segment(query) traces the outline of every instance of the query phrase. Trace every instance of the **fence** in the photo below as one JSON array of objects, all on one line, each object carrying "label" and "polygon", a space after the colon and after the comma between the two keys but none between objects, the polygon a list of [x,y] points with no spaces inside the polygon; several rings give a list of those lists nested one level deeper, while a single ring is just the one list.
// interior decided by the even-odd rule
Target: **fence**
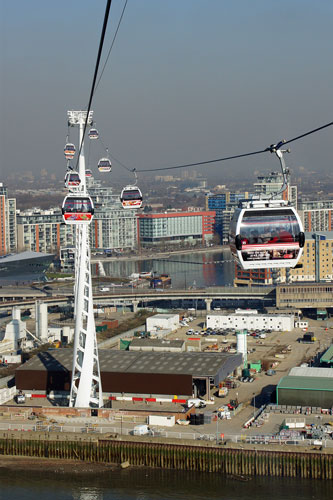
[{"label": "fence", "polygon": [[[178,432],[161,429],[152,428],[152,433],[149,437],[159,437],[180,440],[198,440],[223,444],[227,442],[257,444],[299,445],[304,446],[311,446],[316,444],[316,439],[294,439],[273,435],[260,435],[254,436],[225,434],[203,434],[191,432]],[[52,433],[52,432],[63,433],[98,434],[102,435],[106,434],[117,435],[129,435],[133,434],[133,429],[110,426],[84,425],[69,425],[49,424],[41,422],[35,424],[21,423],[0,423],[0,431],[21,432],[39,432]],[[322,447],[333,448],[333,439],[322,440]]]},{"label": "fence", "polygon": [[0,389],[0,405],[4,404],[12,399],[16,393],[16,386],[13,387]]}]

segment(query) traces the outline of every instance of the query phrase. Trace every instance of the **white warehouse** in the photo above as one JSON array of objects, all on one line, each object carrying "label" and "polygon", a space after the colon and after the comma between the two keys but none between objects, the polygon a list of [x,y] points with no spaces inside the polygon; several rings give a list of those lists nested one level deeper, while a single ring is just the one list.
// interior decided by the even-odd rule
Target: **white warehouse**
[{"label": "white warehouse", "polygon": [[277,315],[259,314],[254,310],[252,314],[248,311],[241,315],[238,310],[238,312],[230,314],[211,314],[206,316],[206,322],[207,328],[231,329],[250,330],[262,330],[285,331],[292,331],[294,327],[294,315]]},{"label": "white warehouse", "polygon": [[146,331],[150,332],[158,330],[168,330],[172,331],[176,330],[179,326],[179,314],[157,314],[153,316],[146,319]]}]

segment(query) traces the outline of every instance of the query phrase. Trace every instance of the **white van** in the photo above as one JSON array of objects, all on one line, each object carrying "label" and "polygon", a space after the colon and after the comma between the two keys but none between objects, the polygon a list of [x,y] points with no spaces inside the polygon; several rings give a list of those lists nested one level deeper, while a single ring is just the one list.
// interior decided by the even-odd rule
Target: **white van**
[{"label": "white van", "polygon": [[101,287],[99,290],[102,292],[106,292],[110,291],[110,288],[108,287]]}]

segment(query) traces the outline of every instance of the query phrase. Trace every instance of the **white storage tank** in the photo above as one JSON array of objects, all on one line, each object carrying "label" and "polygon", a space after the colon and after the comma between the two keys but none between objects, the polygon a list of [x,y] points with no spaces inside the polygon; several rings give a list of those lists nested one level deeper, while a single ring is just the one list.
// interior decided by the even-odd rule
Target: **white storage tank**
[{"label": "white storage tank", "polygon": [[47,304],[39,301],[36,301],[35,310],[36,308],[36,336],[41,339],[47,341],[48,337],[48,317]]},{"label": "white storage tank", "polygon": [[21,320],[21,310],[19,306],[14,306],[12,309],[12,320]]},{"label": "white storage tank", "polygon": [[247,332],[248,331],[244,330],[243,331],[239,331],[236,333],[237,343],[237,353],[238,353],[242,354],[244,363],[244,367],[247,362]]}]

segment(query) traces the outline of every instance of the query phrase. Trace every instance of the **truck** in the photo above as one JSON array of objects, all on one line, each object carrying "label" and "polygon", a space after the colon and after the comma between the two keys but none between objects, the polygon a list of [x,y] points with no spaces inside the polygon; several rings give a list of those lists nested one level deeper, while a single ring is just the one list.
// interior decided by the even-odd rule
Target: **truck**
[{"label": "truck", "polygon": [[132,430],[133,435],[152,435],[154,434],[152,430],[150,429],[148,425],[144,424],[142,424],[134,427],[133,432]]},{"label": "truck", "polygon": [[15,396],[15,400],[17,404],[24,404],[26,400],[25,395],[22,391],[18,391],[20,392]]},{"label": "truck", "polygon": [[219,387],[218,393],[218,397],[225,397],[227,396],[229,391],[227,387]]},{"label": "truck", "polygon": [[313,343],[317,340],[313,332],[308,332],[310,333],[304,334],[302,339],[300,339],[300,342],[305,343]]},{"label": "truck", "polygon": [[187,405],[189,408],[193,406],[196,408],[202,408],[206,407],[206,403],[202,399],[198,398],[187,399]]}]

